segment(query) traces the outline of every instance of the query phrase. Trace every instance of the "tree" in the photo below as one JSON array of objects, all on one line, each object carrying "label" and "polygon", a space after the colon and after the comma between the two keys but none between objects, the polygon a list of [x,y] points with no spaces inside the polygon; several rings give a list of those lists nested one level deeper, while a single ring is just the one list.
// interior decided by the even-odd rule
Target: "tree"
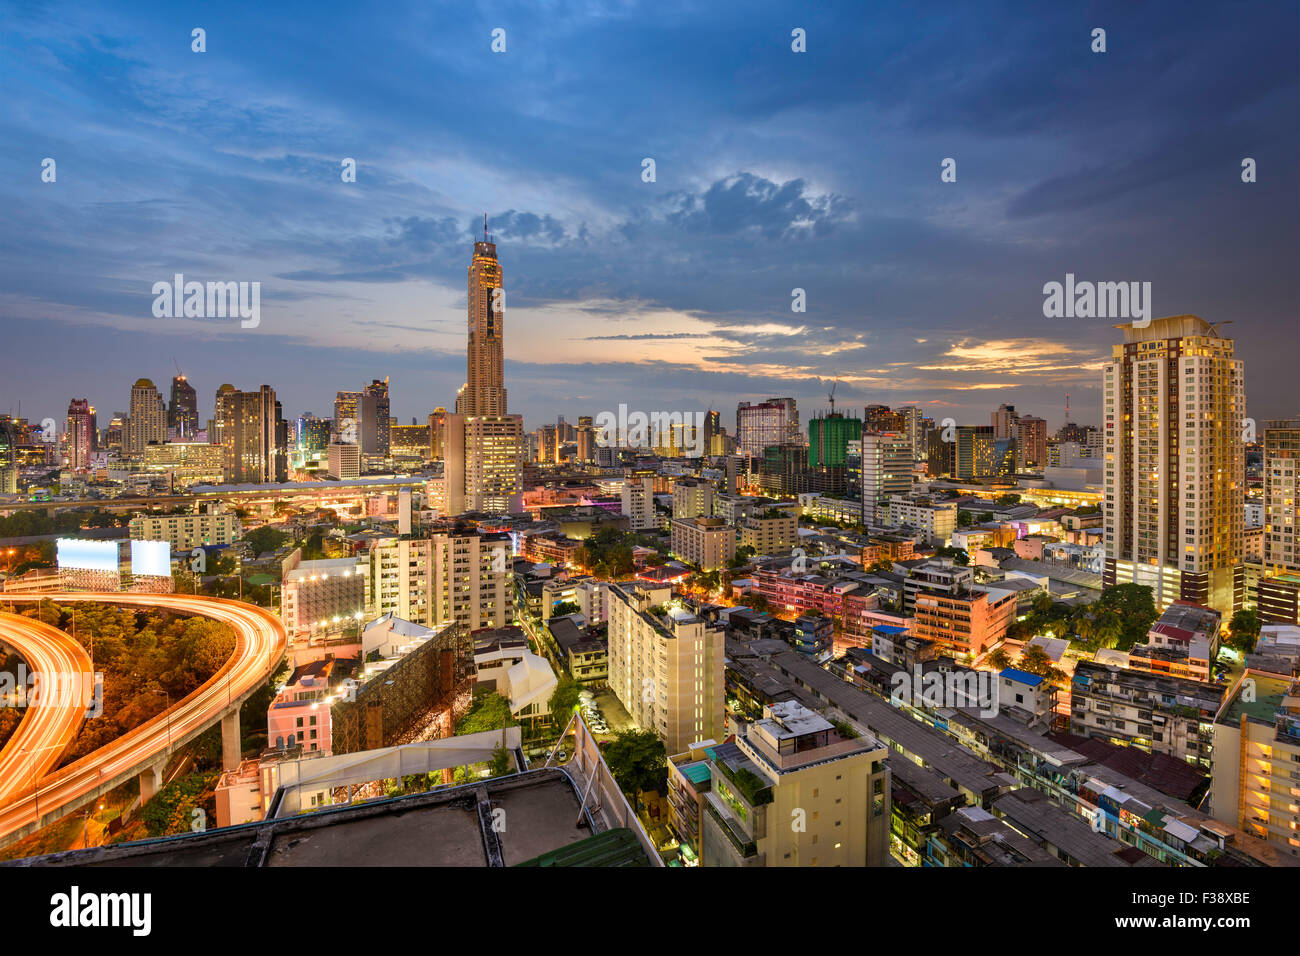
[{"label": "tree", "polygon": [[549,700],[549,708],[552,718],[561,723],[567,722],[568,716],[578,707],[580,685],[569,676],[561,676]]},{"label": "tree", "polygon": [[489,766],[491,777],[504,776],[512,771],[514,763],[513,758],[509,750],[502,744],[493,749]]},{"label": "tree", "polygon": [[996,503],[1005,506],[1019,504],[1021,500],[1021,495],[1013,493],[1007,493],[997,497]]},{"label": "tree", "polygon": [[1121,631],[1116,646],[1122,650],[1127,650],[1137,643],[1143,642],[1148,631],[1158,616],[1151,587],[1131,583],[1117,585],[1104,590],[1093,606],[1097,612],[1108,611],[1115,613]]},{"label": "tree", "polygon": [[758,593],[749,593],[740,598],[739,603],[761,613],[769,611],[770,607],[769,603],[765,596]]},{"label": "tree", "polygon": [[288,537],[285,533],[268,526],[263,526],[247,533],[243,538],[250,543],[257,554],[273,551],[281,545]]},{"label": "tree", "polygon": [[1000,671],[1010,666],[1010,658],[1004,647],[1000,646],[991,653],[986,659],[986,663],[995,670]]},{"label": "tree", "polygon": [[615,738],[603,750],[604,759],[620,788],[635,800],[636,793],[653,790],[664,792],[667,785],[667,756],[663,742],[655,732],[647,730],[625,730],[616,734]]},{"label": "tree", "polygon": [[1244,608],[1234,612],[1229,623],[1230,636],[1229,645],[1242,653],[1252,653],[1261,630],[1261,623],[1256,608]]},{"label": "tree", "polygon": [[968,566],[970,558],[968,553],[965,549],[948,546],[944,546],[936,549],[936,557],[947,557],[952,559],[956,565]]},{"label": "tree", "polygon": [[493,730],[499,730],[509,726],[515,726],[519,723],[510,712],[508,701],[497,692],[492,691],[476,697],[470,708],[456,725],[455,731],[456,735],[461,735]]},{"label": "tree", "polygon": [[975,521],[971,512],[964,510],[959,510],[957,516],[957,527],[964,528],[970,527]]},{"label": "tree", "polygon": [[559,601],[552,607],[551,617],[560,617],[581,612],[581,606],[575,601],[566,601]]}]

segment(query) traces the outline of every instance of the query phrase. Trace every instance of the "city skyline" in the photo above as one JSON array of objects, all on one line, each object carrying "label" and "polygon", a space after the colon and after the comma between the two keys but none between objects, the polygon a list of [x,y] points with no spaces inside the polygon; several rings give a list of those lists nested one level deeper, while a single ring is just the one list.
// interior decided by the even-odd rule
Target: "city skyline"
[{"label": "city skyline", "polygon": [[[616,407],[730,409],[738,402],[790,394],[810,416],[836,379],[841,408],[878,402],[975,423],[1006,401],[1060,426],[1067,392],[1075,421],[1098,422],[1100,372],[1116,336],[1107,319],[1045,319],[1043,286],[1065,280],[1150,282],[1153,313],[1229,321],[1250,383],[1247,413],[1258,420],[1294,415],[1284,337],[1296,323],[1294,125],[1285,120],[1297,86],[1280,12],[1257,6],[1250,31],[1118,8],[1098,12],[1112,39],[1104,56],[1088,50],[1088,24],[1050,10],[1026,23],[1004,9],[925,24],[886,8],[866,37],[839,34],[834,7],[800,16],[809,52],[790,51],[791,13],[765,6],[744,19],[657,5],[649,43],[645,9],[631,4],[606,17],[569,13],[541,18],[521,7],[470,16],[434,42],[416,42],[373,20],[339,41],[346,56],[306,59],[287,73],[267,51],[321,43],[308,27],[239,11],[209,17],[206,53],[191,52],[187,27],[171,31],[152,16],[70,9],[60,22],[35,9],[15,16],[2,76],[32,93],[43,121],[6,113],[4,159],[15,172],[0,188],[15,225],[5,245],[0,321],[14,353],[39,353],[73,336],[83,345],[61,357],[73,390],[33,362],[9,370],[5,412],[61,420],[73,391],[106,416],[121,408],[137,376],[165,384],[177,362],[204,401],[221,383],[275,387],[288,415],[326,414],[335,391],[391,375],[394,416],[402,423],[452,405],[462,380],[463,251],[487,216],[506,265],[512,332],[504,358],[513,406],[527,426]],[[255,329],[211,319],[153,318],[151,285],[179,273],[203,281],[261,282],[263,315]],[[432,76],[448,98],[489,97],[500,109],[488,119],[434,108],[391,76]],[[1207,67],[1194,76],[1165,77],[1153,63],[1191,57]],[[566,62],[611,78],[592,88],[553,75]],[[968,69],[930,90],[931,65],[960,59]],[[125,117],[112,133],[87,122],[97,108]],[[472,147],[495,124],[510,124],[489,152]],[[499,18],[508,36],[504,54],[489,48]],[[58,161],[57,181],[41,182],[41,157]],[[1242,156],[1258,162],[1257,182],[1241,182]],[[943,159],[956,158],[956,182],[940,181]],[[791,312],[792,290],[804,289],[807,312]],[[1011,38],[1022,52],[1013,64],[998,53]],[[54,126],[84,130],[76,142],[49,133]],[[340,163],[355,160],[356,182],[342,182]],[[643,182],[643,159],[655,159],[655,182]],[[1068,118],[1054,110],[1063,95],[1073,102]]]}]

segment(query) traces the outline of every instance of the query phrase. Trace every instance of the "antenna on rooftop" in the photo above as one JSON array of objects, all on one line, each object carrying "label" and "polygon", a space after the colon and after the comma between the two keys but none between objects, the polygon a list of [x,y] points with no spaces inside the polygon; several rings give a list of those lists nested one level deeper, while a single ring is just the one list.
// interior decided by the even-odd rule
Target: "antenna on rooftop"
[{"label": "antenna on rooftop", "polygon": [[484,242],[488,241],[488,219],[486,211],[484,214]]}]

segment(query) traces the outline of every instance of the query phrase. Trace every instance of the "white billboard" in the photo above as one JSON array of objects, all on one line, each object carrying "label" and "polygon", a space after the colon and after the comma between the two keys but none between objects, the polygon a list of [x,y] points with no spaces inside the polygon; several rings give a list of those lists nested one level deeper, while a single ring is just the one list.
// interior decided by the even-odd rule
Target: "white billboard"
[{"label": "white billboard", "polygon": [[136,540],[131,540],[131,575],[161,576],[166,577],[171,575],[170,541]]},{"label": "white billboard", "polygon": [[56,543],[57,564],[60,570],[91,570],[117,573],[119,569],[119,546],[116,540],[102,541],[75,539],[58,539]]}]

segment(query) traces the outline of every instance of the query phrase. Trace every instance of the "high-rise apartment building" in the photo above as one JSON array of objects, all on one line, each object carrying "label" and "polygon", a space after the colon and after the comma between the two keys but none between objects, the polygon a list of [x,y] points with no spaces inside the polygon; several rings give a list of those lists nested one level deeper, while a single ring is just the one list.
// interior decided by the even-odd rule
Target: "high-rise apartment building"
[{"label": "high-rise apartment building", "polygon": [[925,430],[924,417],[919,407],[913,406],[905,406],[897,409],[897,414],[903,419],[903,428],[899,431],[907,436],[911,448],[913,461],[924,461],[926,457]]},{"label": "high-rise apartment building", "polygon": [[1152,320],[1146,328],[1124,325],[1124,343],[1114,346],[1112,360],[1103,367],[1103,404],[1106,439],[1104,466],[1106,562],[1104,584],[1135,583],[1151,586],[1159,608],[1181,599],[1229,613],[1241,605],[1244,590],[1242,563],[1244,473],[1243,418],[1245,410],[1244,365],[1234,357],[1234,342],[1198,316],[1182,315]]},{"label": "high-rise apartment building", "polygon": [[994,438],[1005,438],[1016,437],[1016,426],[1019,416],[1014,405],[1003,403],[992,413],[991,420]]},{"label": "high-rise apartment building", "polygon": [[761,403],[739,402],[737,408],[737,455],[762,458],[766,447],[778,445],[803,444],[795,398],[781,398],[770,398]]},{"label": "high-rise apartment building", "polygon": [[1013,435],[996,437],[1014,437],[1016,442],[1017,467],[1021,469],[1035,469],[1040,470],[1047,465],[1047,432],[1045,420],[1034,416],[1027,415],[1017,418]]},{"label": "high-rise apartment building", "polygon": [[142,377],[132,387],[130,396],[129,415],[124,427],[123,452],[129,456],[141,456],[145,447],[150,443],[167,441],[167,416],[163,401],[152,381]]},{"label": "high-rise apartment building", "polygon": [[625,479],[621,492],[622,498],[622,513],[629,518],[629,530],[634,531],[658,529],[659,525],[654,509],[654,472],[634,472]]},{"label": "high-rise apartment building", "polygon": [[94,436],[93,411],[87,399],[73,399],[68,408],[66,428],[66,450],[68,467],[76,472],[84,472],[89,468],[90,455],[94,448]]},{"label": "high-rise apartment building", "polygon": [[1265,421],[1262,429],[1264,496],[1263,508],[1264,538],[1264,562],[1265,566],[1289,570],[1300,570],[1300,537],[1297,526],[1297,494],[1300,489],[1300,419]]},{"label": "high-rise apartment building", "polygon": [[197,393],[183,374],[179,374],[172,379],[170,401],[168,409],[168,427],[176,441],[193,441],[198,431]]},{"label": "high-rise apartment building", "polygon": [[391,613],[404,620],[431,627],[457,623],[470,630],[487,627],[504,627],[512,622],[514,590],[510,556],[511,544],[507,535],[457,531],[450,526],[423,537],[402,536],[379,540],[370,549],[369,572],[373,616]]},{"label": "high-rise apartment building", "polygon": [[609,587],[608,655],[610,687],[638,727],[656,731],[670,753],[680,753],[695,742],[706,739],[721,740],[727,735],[724,708],[724,626],[706,623],[684,608],[668,604],[672,595],[671,587],[630,582]]},{"label": "high-rise apartment building", "polygon": [[288,451],[287,446],[288,430],[273,388],[264,384],[255,392],[242,392],[223,386],[217,401],[220,442],[225,450],[225,480],[230,483],[271,483],[287,481]]},{"label": "high-rise apartment building", "polygon": [[694,478],[681,478],[673,483],[673,518],[689,518],[712,515],[715,488],[711,481]]}]

